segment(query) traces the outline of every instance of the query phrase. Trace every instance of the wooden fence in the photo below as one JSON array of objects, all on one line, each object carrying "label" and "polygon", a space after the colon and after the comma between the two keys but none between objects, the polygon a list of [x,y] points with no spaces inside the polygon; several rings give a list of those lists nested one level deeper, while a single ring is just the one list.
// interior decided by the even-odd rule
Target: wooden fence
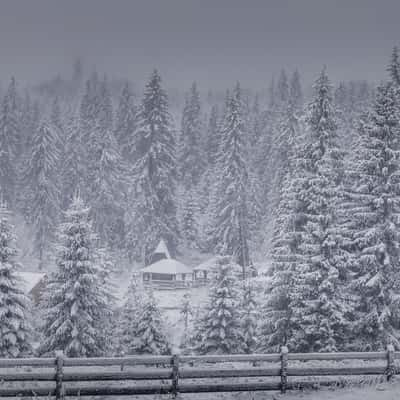
[{"label": "wooden fence", "polygon": [[[392,346],[388,346],[387,351],[375,352],[312,353],[289,353],[284,346],[281,353],[273,354],[190,356],[139,356],[112,358],[65,358],[60,351],[55,358],[0,359],[0,397],[31,396],[55,396],[57,400],[70,396],[100,396],[168,394],[214,392],[259,391],[285,391],[290,389],[314,387],[318,378],[318,385],[332,384],[332,379],[326,380],[330,376],[350,376],[373,375],[385,376],[388,380],[400,371],[396,368],[396,360],[400,360],[400,352],[395,352]],[[334,363],[349,360],[357,360],[357,366]],[[319,366],[306,361],[330,361]],[[304,377],[309,377],[305,382]]]}]

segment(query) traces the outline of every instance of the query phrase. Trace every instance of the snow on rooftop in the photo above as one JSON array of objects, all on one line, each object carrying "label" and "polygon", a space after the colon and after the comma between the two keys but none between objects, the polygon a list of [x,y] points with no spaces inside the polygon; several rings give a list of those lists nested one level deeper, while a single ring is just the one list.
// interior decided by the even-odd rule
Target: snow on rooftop
[{"label": "snow on rooftop", "polygon": [[32,272],[18,271],[17,274],[21,279],[22,285],[23,285],[23,289],[26,294],[30,293],[30,292],[40,281],[42,279],[46,276],[44,273]]},{"label": "snow on rooftop", "polygon": [[181,273],[189,274],[193,272],[191,268],[187,267],[185,264],[173,259],[169,258],[167,259],[160,260],[140,270],[142,272],[166,274],[183,274]]},{"label": "snow on rooftop", "polygon": [[213,257],[203,262],[194,268],[194,270],[210,271],[216,267],[218,257]]},{"label": "snow on rooftop", "polygon": [[169,259],[171,258],[170,255],[168,248],[164,240],[162,238],[159,243],[154,252],[154,253],[165,254],[167,259]]}]

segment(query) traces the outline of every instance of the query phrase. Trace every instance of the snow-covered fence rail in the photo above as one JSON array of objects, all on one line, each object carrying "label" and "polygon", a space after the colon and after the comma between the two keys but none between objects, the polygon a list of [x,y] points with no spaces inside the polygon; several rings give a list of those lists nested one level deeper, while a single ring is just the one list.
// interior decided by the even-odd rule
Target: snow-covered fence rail
[{"label": "snow-covered fence rail", "polygon": [[[324,377],[375,375],[385,376],[389,379],[400,372],[395,363],[400,359],[400,352],[396,352],[390,345],[386,351],[376,352],[315,353],[289,353],[285,347],[280,354],[222,355],[198,356],[142,356],[106,358],[66,358],[59,352],[55,358],[8,359],[0,359],[0,397],[33,396],[40,397],[54,396],[57,400],[73,396],[98,396],[166,394],[212,392],[257,391],[283,391],[299,388],[314,387],[317,381],[319,385],[332,384],[332,379],[323,381]],[[360,360],[356,365],[329,365],[329,362],[346,361],[350,360]],[[329,361],[320,367],[304,361]],[[309,378],[305,381],[298,378]]]}]

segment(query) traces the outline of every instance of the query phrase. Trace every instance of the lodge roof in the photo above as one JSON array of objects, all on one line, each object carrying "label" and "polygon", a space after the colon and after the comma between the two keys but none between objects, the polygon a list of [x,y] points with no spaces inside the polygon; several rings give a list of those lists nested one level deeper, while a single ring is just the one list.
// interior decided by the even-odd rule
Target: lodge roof
[{"label": "lodge roof", "polygon": [[189,274],[193,272],[191,268],[187,267],[185,264],[173,259],[169,258],[167,259],[163,259],[156,262],[148,266],[141,269],[140,271],[143,273],[152,273],[169,274],[173,275],[178,274]]},{"label": "lodge roof", "polygon": [[153,254],[164,254],[168,260],[169,259],[171,258],[167,245],[163,239],[161,239],[158,245],[154,251]]},{"label": "lodge roof", "polygon": [[23,290],[25,294],[29,294],[36,286],[41,281],[45,278],[46,274],[37,272],[18,271],[17,274],[21,281],[22,287]]},{"label": "lodge roof", "polygon": [[193,268],[195,269],[193,270],[200,271],[209,271],[213,270],[216,266],[218,257],[212,257]]}]

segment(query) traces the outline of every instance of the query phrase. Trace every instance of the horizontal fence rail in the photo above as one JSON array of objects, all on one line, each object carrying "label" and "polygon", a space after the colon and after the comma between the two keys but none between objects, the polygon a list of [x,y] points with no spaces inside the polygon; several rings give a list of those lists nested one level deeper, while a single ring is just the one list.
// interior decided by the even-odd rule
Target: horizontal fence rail
[{"label": "horizontal fence rail", "polygon": [[[71,396],[100,396],[168,394],[213,392],[262,391],[281,391],[327,385],[332,385],[335,381],[326,377],[360,376],[369,375],[384,376],[388,380],[400,372],[396,365],[396,360],[400,360],[400,352],[395,352],[393,346],[388,346],[387,351],[374,352],[310,353],[289,353],[286,347],[282,347],[281,353],[271,354],[184,356],[140,356],[105,358],[66,358],[58,351],[55,358],[0,359],[0,397],[32,396],[41,397],[53,396],[58,400]],[[331,362],[358,360],[360,365],[336,365]],[[329,361],[328,365],[315,366],[308,361]],[[308,377],[306,381],[297,379]]]}]

